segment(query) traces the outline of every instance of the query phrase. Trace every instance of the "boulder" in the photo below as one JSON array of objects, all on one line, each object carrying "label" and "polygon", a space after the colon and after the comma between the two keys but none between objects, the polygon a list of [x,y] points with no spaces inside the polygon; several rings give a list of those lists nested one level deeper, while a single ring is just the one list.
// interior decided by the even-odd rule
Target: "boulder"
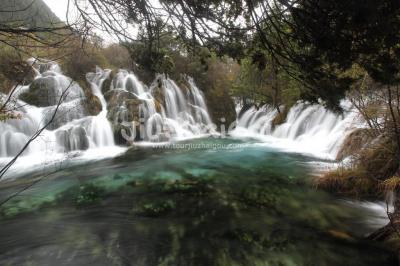
[{"label": "boulder", "polygon": [[[67,103],[64,103],[59,106],[54,118],[47,128],[49,130],[53,130],[58,128],[74,120],[83,118],[88,115],[88,111],[86,109],[84,104],[85,100],[78,99]],[[56,106],[52,106],[44,108],[43,112],[44,118],[44,123],[49,123],[52,118],[56,110]]]},{"label": "boulder", "polygon": [[56,132],[56,139],[58,144],[64,148],[64,152],[68,152],[76,150],[87,150],[89,147],[89,140],[87,136],[86,130],[83,127],[79,126],[75,126],[68,129],[63,129]]},{"label": "boulder", "polygon": [[[62,103],[70,102],[70,101],[78,99],[83,99],[85,95],[82,89],[78,83],[74,82],[70,84],[71,81],[65,76],[58,76],[52,72],[46,72],[41,77],[34,80],[30,85],[28,90],[20,95],[19,98],[29,104],[34,105],[40,107],[44,107],[53,106],[58,104],[62,95],[63,96]],[[67,90],[68,90],[64,95],[63,92]]]},{"label": "boulder", "polygon": [[43,107],[52,106],[57,104],[59,100],[59,93],[56,92],[56,87],[58,87],[57,81],[53,77],[49,76],[47,77],[39,78],[33,81],[29,88],[29,90],[25,92],[20,95],[20,99],[31,105],[34,105],[39,107]]},{"label": "boulder", "polygon": [[93,116],[97,116],[102,110],[102,105],[99,98],[96,96],[92,94],[86,96],[85,100],[82,101],[82,103],[85,109],[87,114]]},{"label": "boulder", "polygon": [[280,112],[275,116],[271,123],[272,127],[272,130],[276,128],[278,126],[286,122],[287,116],[290,109],[291,108],[286,108],[285,106],[281,108],[280,107]]},{"label": "boulder", "polygon": [[[124,90],[118,89],[114,89],[107,92],[105,96],[106,100],[108,104],[108,112],[107,117],[111,123],[113,128],[114,136],[116,143],[121,145],[132,144],[132,138],[126,139],[123,135],[123,130],[130,137],[132,130],[132,123],[134,123],[134,126],[137,133],[139,132],[140,118],[142,115],[140,112],[140,105],[144,104],[143,100],[138,99],[136,95],[130,92]],[[139,134],[136,134],[134,140],[139,140]]]}]

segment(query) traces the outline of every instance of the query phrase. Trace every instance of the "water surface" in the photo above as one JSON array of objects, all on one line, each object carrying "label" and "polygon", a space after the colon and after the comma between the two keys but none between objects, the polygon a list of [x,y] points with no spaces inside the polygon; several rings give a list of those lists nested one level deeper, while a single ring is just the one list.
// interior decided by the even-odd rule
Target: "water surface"
[{"label": "water surface", "polygon": [[198,148],[186,149],[136,147],[116,158],[62,168],[55,172],[43,171],[0,183],[0,199],[3,200],[32,183],[37,182],[0,208],[0,265],[206,265],[396,265],[395,258],[391,252],[376,243],[366,241],[363,237],[373,229],[365,222],[369,214],[354,207],[331,195],[314,189],[310,183],[314,158],[270,148],[250,142],[226,139],[197,139],[183,144],[196,144]]}]

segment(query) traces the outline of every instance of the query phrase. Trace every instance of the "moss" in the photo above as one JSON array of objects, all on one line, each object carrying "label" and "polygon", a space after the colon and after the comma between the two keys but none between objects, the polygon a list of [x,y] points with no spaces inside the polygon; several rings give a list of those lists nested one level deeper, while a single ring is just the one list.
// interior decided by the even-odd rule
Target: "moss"
[{"label": "moss", "polygon": [[249,187],[245,189],[239,194],[240,199],[245,202],[247,203],[245,204],[261,207],[275,208],[276,203],[276,199],[274,193],[273,193],[268,189],[260,187]]},{"label": "moss", "polygon": [[141,204],[136,208],[134,209],[134,213],[139,216],[150,217],[158,217],[166,214],[175,208],[176,206],[175,202],[171,200],[166,200],[168,201],[162,201],[146,202]]},{"label": "moss", "polygon": [[101,200],[104,193],[103,189],[90,183],[80,186],[75,197],[75,203],[79,206],[84,206],[99,203]]},{"label": "moss", "polygon": [[39,96],[38,95],[33,93],[26,92],[22,94],[19,97],[21,100],[32,105],[39,106],[40,106],[41,101]]}]

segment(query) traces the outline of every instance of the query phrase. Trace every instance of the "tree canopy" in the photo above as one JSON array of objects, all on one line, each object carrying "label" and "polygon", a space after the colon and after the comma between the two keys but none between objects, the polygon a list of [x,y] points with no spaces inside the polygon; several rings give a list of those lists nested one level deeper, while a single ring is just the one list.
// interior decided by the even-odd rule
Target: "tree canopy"
[{"label": "tree canopy", "polygon": [[[338,108],[340,100],[355,79],[346,74],[354,65],[360,66],[375,80],[384,84],[392,85],[399,83],[399,51],[400,3],[395,0],[376,1],[340,0],[336,1],[322,0],[275,0],[271,1],[253,0],[211,0],[207,1],[189,0],[132,1],[120,0],[101,1],[97,0],[88,0],[89,8],[98,16],[98,20],[91,18],[87,7],[78,1],[74,0],[85,21],[117,35],[126,41],[141,41],[145,46],[152,61],[155,65],[158,57],[164,58],[159,46],[164,27],[186,45],[187,52],[196,54],[199,47],[206,47],[220,56],[227,55],[239,61],[247,57],[252,57],[253,61],[261,68],[265,67],[269,58],[291,77],[303,85],[302,98],[315,102],[321,99],[332,109]],[[133,37],[121,26],[121,18],[141,30],[138,36]]]}]

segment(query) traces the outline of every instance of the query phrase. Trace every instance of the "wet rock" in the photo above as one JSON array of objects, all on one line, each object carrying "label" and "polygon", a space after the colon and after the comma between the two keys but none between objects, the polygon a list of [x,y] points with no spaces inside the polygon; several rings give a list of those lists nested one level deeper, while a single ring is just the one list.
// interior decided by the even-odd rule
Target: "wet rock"
[{"label": "wet rock", "polygon": [[56,136],[57,142],[59,145],[64,147],[64,152],[68,152],[76,150],[87,150],[89,147],[89,139],[88,139],[86,131],[83,127],[80,126],[76,126],[71,128],[63,130],[60,130],[56,132]]},{"label": "wet rock", "polygon": [[80,119],[88,115],[88,112],[85,105],[85,100],[77,100],[66,103],[60,105],[56,111],[57,106],[52,106],[48,107],[43,110],[44,119],[44,123],[46,124],[51,121],[51,122],[46,129],[53,130],[58,128],[76,119]]},{"label": "wet rock", "polygon": [[96,96],[92,94],[89,94],[85,99],[82,104],[83,104],[88,115],[95,116],[97,116],[102,110],[102,106],[99,98]]},{"label": "wet rock", "polygon": [[39,107],[43,107],[52,106],[57,104],[59,99],[59,93],[55,91],[58,86],[57,81],[52,77],[45,77],[43,78],[39,78],[33,82],[30,86],[29,91],[26,92],[20,95],[20,99],[31,105],[34,105]]},{"label": "wet rock", "polygon": [[108,78],[103,82],[102,87],[102,91],[103,95],[112,89],[112,81],[115,75],[114,71],[113,70],[110,74],[109,78]]},{"label": "wet rock", "polygon": [[[72,82],[64,76],[56,76],[53,72],[49,72],[41,77],[34,80],[29,87],[29,90],[25,92],[20,95],[20,99],[31,105],[34,105],[40,107],[44,107],[57,105],[60,101],[61,96],[63,96],[61,102],[65,103],[77,99],[84,99],[84,93],[82,89],[77,82],[70,83]],[[67,89],[67,92],[63,94]]]},{"label": "wet rock", "polygon": [[281,110],[280,111],[271,122],[272,130],[276,127],[282,124],[286,121],[288,113],[290,109],[291,108],[284,107],[279,109]]},{"label": "wet rock", "polygon": [[117,144],[124,145],[131,145],[133,141],[138,140],[139,138],[139,123],[141,115],[140,111],[140,105],[144,104],[143,100],[138,99],[136,95],[130,92],[124,90],[118,89],[113,89],[106,93],[105,97],[108,104],[108,112],[107,117],[111,123],[113,128],[114,138]]},{"label": "wet rock", "polygon": [[155,81],[154,80],[152,84],[150,87],[151,94],[152,94],[155,100],[155,103],[157,111],[160,112],[162,108],[162,106],[166,106],[165,99],[165,95],[161,76],[158,76]]}]

